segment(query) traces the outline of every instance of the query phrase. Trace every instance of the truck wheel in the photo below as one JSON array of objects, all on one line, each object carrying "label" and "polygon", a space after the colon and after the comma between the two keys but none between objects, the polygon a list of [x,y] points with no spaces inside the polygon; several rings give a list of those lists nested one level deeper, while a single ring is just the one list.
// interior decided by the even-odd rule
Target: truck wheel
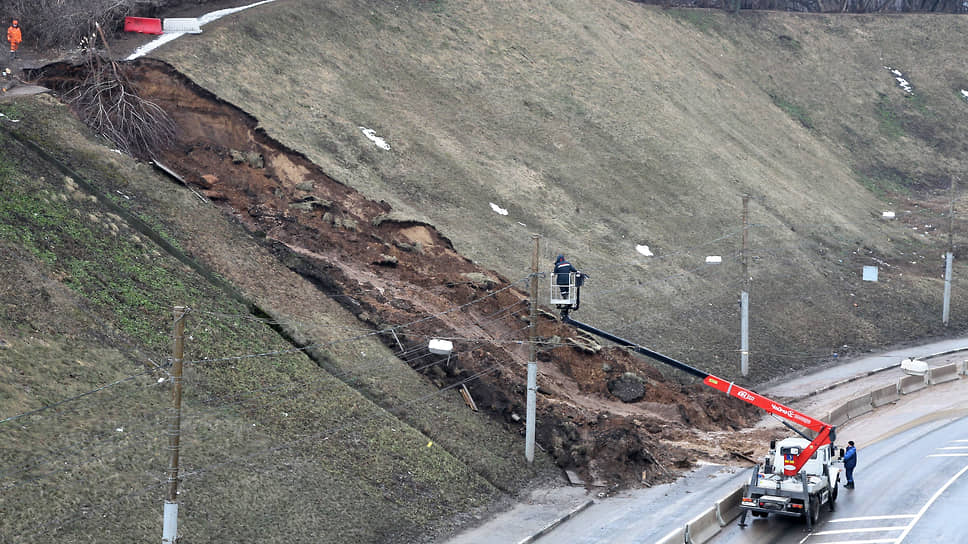
[{"label": "truck wheel", "polygon": [[839,489],[839,478],[835,483],[831,492],[830,497],[829,505],[830,511],[835,511],[835,502],[838,496]]},{"label": "truck wheel", "polygon": [[815,529],[819,516],[819,500],[817,496],[813,496],[809,499],[810,511],[810,516],[811,524]]}]

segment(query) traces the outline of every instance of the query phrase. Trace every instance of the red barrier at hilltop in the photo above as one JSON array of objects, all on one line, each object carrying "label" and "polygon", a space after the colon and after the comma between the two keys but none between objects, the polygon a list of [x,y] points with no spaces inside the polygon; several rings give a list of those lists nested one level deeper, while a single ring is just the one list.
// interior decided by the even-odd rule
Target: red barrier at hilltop
[{"label": "red barrier at hilltop", "polygon": [[161,19],[153,18],[129,17],[125,17],[124,32],[136,32],[148,34],[162,34],[162,23]]}]

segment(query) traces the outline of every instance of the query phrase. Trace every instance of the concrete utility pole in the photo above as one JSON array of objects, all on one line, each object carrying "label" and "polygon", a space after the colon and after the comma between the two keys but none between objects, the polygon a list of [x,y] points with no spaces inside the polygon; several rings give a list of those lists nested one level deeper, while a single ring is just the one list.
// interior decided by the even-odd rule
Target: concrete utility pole
[{"label": "concrete utility pole", "polygon": [[169,444],[168,492],[164,506],[163,531],[163,544],[174,544],[177,539],[178,510],[177,497],[178,473],[179,468],[180,418],[182,387],[182,376],[184,345],[184,330],[187,307],[177,306],[174,309],[174,326],[173,337],[174,341],[172,378],[172,406],[169,419],[169,426],[168,430]]},{"label": "concrete utility pole", "polygon": [[533,246],[530,289],[529,353],[529,357],[527,365],[527,394],[526,417],[526,459],[529,464],[533,462],[534,457],[535,437],[536,401],[537,343],[538,270],[539,242],[540,236],[532,233]]},{"label": "concrete utility pole", "polygon": [[953,177],[950,184],[949,201],[948,234],[948,250],[946,253],[945,278],[943,304],[943,325],[947,327],[949,323],[951,282],[952,274],[953,250],[953,226],[954,204],[955,180]]},{"label": "concrete utility pole", "polygon": [[743,377],[748,376],[749,368],[749,295],[750,277],[748,267],[748,252],[747,248],[748,240],[748,230],[749,226],[748,217],[748,213],[749,195],[743,195],[742,199],[743,205],[743,212],[742,219],[743,223],[742,244],[742,251],[741,255],[743,279],[743,290],[741,293],[741,373]]}]

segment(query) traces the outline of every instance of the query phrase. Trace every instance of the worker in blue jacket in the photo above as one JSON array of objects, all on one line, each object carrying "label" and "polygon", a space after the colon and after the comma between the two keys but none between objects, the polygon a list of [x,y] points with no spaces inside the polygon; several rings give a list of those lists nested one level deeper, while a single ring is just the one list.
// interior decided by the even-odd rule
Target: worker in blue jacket
[{"label": "worker in blue jacket", "polygon": [[844,465],[846,472],[846,480],[845,487],[850,488],[854,488],[853,471],[857,463],[857,455],[855,446],[853,441],[848,441],[848,446],[844,454]]}]

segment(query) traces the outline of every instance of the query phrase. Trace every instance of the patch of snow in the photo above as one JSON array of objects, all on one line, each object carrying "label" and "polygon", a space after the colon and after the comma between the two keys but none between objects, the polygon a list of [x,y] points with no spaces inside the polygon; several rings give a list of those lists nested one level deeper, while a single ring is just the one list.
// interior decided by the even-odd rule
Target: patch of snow
[{"label": "patch of snow", "polygon": [[0,117],[4,118],[11,122],[16,123],[20,122],[20,120],[14,119],[5,115],[2,113],[0,113]]},{"label": "patch of snow", "polygon": [[961,89],[960,92],[962,96],[965,100],[968,100],[968,90]]},{"label": "patch of snow", "polygon": [[903,77],[903,73],[899,70],[895,68],[884,66],[885,69],[889,70],[891,74],[895,76],[895,80],[898,84],[906,93],[910,94],[914,93],[912,84]]},{"label": "patch of snow", "polygon": [[654,254],[650,249],[648,245],[636,245],[636,251],[641,254],[645,256],[653,256]]},{"label": "patch of snow", "polygon": [[494,203],[489,203],[492,210],[497,213],[501,215],[508,215],[508,211]]},{"label": "patch of snow", "polygon": [[705,262],[708,264],[718,264],[722,262],[722,256],[716,255],[712,255],[705,258]]},{"label": "patch of snow", "polygon": [[381,137],[375,135],[375,131],[373,129],[369,129],[361,126],[359,127],[364,135],[382,149],[386,150],[390,150],[390,145]]},{"label": "patch of snow", "polygon": [[124,428],[123,426],[115,429],[115,431],[121,433],[119,432],[124,432]]},{"label": "patch of snow", "polygon": [[883,218],[891,219],[895,218],[895,212],[891,211],[885,211],[881,214]]}]

